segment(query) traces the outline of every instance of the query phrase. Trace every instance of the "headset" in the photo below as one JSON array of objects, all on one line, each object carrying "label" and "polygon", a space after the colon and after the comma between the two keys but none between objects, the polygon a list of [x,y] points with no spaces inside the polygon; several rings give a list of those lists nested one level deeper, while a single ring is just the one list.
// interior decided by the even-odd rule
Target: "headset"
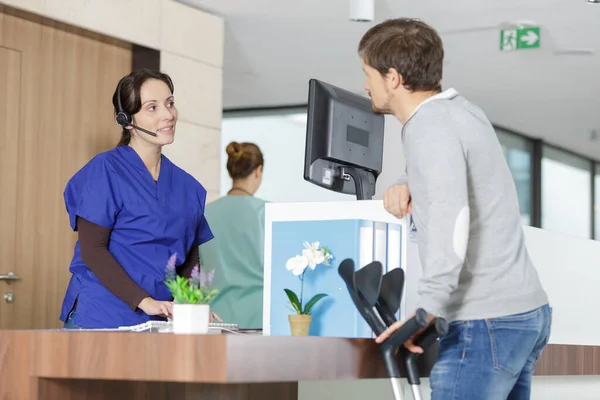
[{"label": "headset", "polygon": [[116,116],[116,123],[121,126],[124,127],[130,126],[136,129],[146,133],[152,136],[156,137],[157,135],[156,133],[142,128],[133,124],[131,115],[123,110],[121,102],[121,90],[122,80],[120,80],[117,89],[117,102],[118,108]]}]

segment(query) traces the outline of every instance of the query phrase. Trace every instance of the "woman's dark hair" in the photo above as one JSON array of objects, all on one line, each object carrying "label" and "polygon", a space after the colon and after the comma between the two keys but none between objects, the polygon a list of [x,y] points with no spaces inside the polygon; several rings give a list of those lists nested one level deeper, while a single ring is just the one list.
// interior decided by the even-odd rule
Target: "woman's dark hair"
[{"label": "woman's dark hair", "polygon": [[[158,71],[147,69],[142,69],[130,73],[122,78],[117,85],[112,100],[116,116],[120,110],[132,116],[141,110],[141,103],[140,90],[142,85],[147,81],[151,79],[156,79],[164,82],[169,88],[172,94],[174,93],[174,86],[170,77],[166,74]],[[125,146],[129,144],[131,139],[131,131],[124,126],[122,132],[122,136],[118,144],[120,146]],[[119,109],[118,100],[119,95],[122,109]]]},{"label": "woman's dark hair", "polygon": [[264,161],[262,152],[256,144],[247,142],[239,143],[234,141],[228,144],[226,151],[228,155],[227,168],[230,176],[233,180],[246,178],[257,168],[264,165]]}]

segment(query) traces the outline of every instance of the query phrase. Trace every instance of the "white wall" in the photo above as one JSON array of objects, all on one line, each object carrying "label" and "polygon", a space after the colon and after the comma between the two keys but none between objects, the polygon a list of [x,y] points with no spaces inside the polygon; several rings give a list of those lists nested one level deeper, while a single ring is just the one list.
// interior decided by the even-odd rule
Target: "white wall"
[{"label": "white wall", "polygon": [[385,115],[385,130],[382,173],[378,179],[376,189],[375,199],[381,199],[386,189],[394,184],[398,177],[402,175],[406,168],[406,163],[403,152],[402,137],[401,139],[402,124],[395,116]]},{"label": "white wall", "polygon": [[600,167],[597,167],[595,178],[595,196],[596,202],[594,207],[595,213],[595,238],[600,238]]},{"label": "white wall", "polygon": [[588,170],[571,165],[549,158],[543,157],[542,162],[542,228],[590,239],[591,231],[591,190],[589,164],[585,166]]},{"label": "white wall", "polygon": [[225,195],[231,187],[231,181],[226,170],[227,156],[225,151],[226,145],[232,141],[248,141],[257,144],[263,153],[265,163],[263,177],[263,182],[256,196],[272,202],[340,201],[347,200],[352,200],[352,196],[336,193],[317,186],[304,180],[303,176],[306,129],[306,113],[281,115],[238,117],[224,119],[222,126],[220,168],[220,177],[221,195]]},{"label": "white wall", "polygon": [[48,18],[128,42],[160,50],[161,70],[171,75],[175,86],[175,95],[180,116],[174,144],[166,147],[164,152],[174,162],[189,172],[207,188],[209,199],[219,195],[219,179],[220,133],[222,110],[222,80],[224,37],[224,22],[221,18],[182,4],[173,0],[2,0],[1,3]]}]

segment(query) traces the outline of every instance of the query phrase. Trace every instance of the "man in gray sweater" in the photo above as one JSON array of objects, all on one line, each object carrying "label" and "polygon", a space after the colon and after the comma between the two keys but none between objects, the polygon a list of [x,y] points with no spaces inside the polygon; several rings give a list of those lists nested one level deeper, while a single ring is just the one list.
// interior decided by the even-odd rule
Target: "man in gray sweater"
[{"label": "man in gray sweater", "polygon": [[[421,306],[432,316],[442,316],[451,321],[449,333],[440,340],[438,358],[430,377],[433,400],[529,399],[534,365],[550,338],[551,312],[548,299],[526,249],[515,185],[494,130],[483,111],[462,97],[455,89],[441,90],[444,51],[442,41],[434,29],[422,22],[410,19],[397,19],[384,22],[370,29],[361,40],[359,48],[366,77],[366,84],[375,112],[395,115],[403,125],[402,136],[407,166],[406,181],[389,189],[383,198],[386,209],[399,218],[411,211],[416,227],[419,252],[423,273],[418,289]],[[397,323],[376,339],[380,343],[402,324]],[[423,351],[409,342],[405,345],[414,352]]]}]

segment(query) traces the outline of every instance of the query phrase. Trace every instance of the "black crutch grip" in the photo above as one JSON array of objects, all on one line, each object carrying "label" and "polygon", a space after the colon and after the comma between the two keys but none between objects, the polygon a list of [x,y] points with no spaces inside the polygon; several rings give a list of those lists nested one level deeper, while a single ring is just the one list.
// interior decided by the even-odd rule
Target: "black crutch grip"
[{"label": "black crutch grip", "polygon": [[427,327],[422,333],[417,336],[413,342],[416,345],[423,348],[423,350],[431,345],[436,341],[438,337],[445,336],[448,331],[448,324],[446,320],[439,317],[434,320],[434,323]]},{"label": "black crutch grip", "polygon": [[[424,351],[430,346],[437,341],[438,337],[446,335],[448,331],[448,324],[446,320],[442,318],[436,318],[433,324],[429,326],[420,334],[414,339],[413,343],[417,346],[421,347]],[[410,385],[420,385],[420,378],[417,365],[417,359],[420,354],[411,352],[403,346],[400,349],[400,354],[405,362],[407,373],[407,379]]]},{"label": "black crutch grip", "polygon": [[424,330],[421,334],[417,336],[413,342],[417,346],[422,347],[424,350],[436,341],[438,337],[438,333],[435,324],[432,324]]},{"label": "black crutch grip", "polygon": [[441,317],[437,317],[435,320],[435,325],[438,336],[439,337],[445,336],[448,332],[449,328],[449,324],[446,319],[445,319]]},{"label": "black crutch grip", "polygon": [[419,331],[427,326],[429,322],[428,313],[422,308],[416,310],[416,315],[408,320],[385,341],[381,345],[395,349],[402,345]]}]

